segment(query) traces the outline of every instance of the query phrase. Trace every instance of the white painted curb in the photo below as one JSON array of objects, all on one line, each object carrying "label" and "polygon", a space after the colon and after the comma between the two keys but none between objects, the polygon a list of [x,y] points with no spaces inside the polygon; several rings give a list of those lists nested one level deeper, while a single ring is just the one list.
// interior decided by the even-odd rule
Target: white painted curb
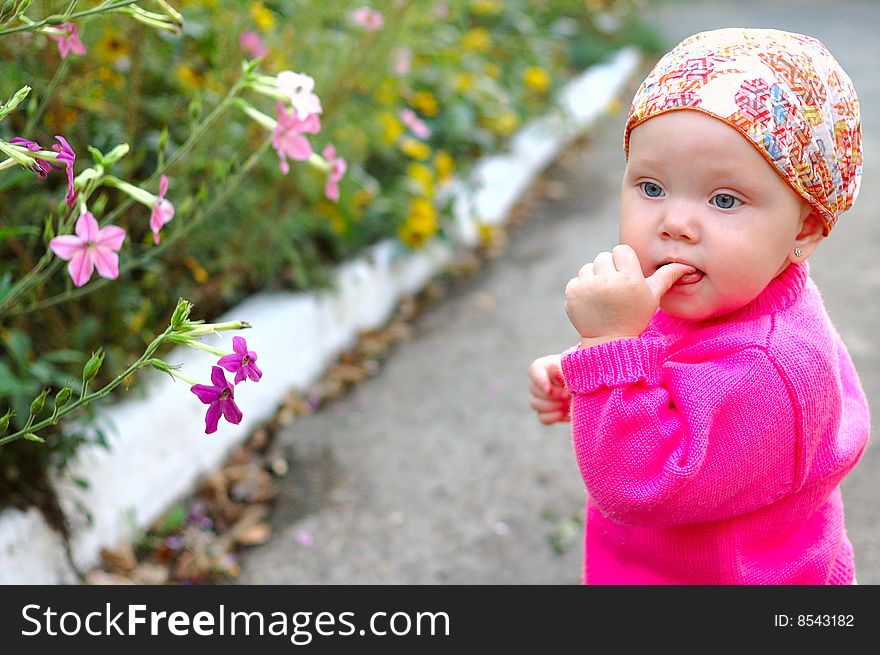
[{"label": "white painted curb", "polygon": [[[72,557],[83,571],[98,565],[100,549],[130,540],[176,501],[193,490],[199,476],[220,466],[232,448],[248,437],[253,428],[273,415],[288,389],[306,389],[342,351],[354,344],[360,332],[383,326],[401,297],[418,291],[453,257],[453,246],[435,240],[419,252],[410,252],[390,239],[371,248],[366,255],[337,268],[335,291],[299,293],[277,292],[254,295],[216,321],[245,319],[255,327],[244,334],[250,349],[257,351],[264,375],[258,385],[247,381],[236,387],[236,398],[245,415],[239,427],[222,421],[215,435],[204,435],[204,406],[180,383],[160,374],[146,375],[130,393],[139,397],[149,388],[149,397],[128,399],[99,412],[112,449],[81,447],[67,475],[55,480],[63,506],[73,525]],[[455,214],[454,240],[465,247],[477,244],[479,223],[500,224],[534,179],[572,139],[583,133],[616,97],[639,63],[639,52],[629,47],[604,64],[593,67],[565,87],[558,99],[560,109],[524,126],[510,141],[510,152],[481,159],[468,182],[452,184]],[[62,542],[34,508],[24,512],[11,508],[0,513],[0,584],[62,584],[78,582],[65,560]],[[182,347],[163,358],[171,364],[182,363],[186,375],[207,380],[214,356]],[[74,477],[89,481],[87,490],[71,482]],[[229,345],[232,335],[227,333],[214,339]]]}]

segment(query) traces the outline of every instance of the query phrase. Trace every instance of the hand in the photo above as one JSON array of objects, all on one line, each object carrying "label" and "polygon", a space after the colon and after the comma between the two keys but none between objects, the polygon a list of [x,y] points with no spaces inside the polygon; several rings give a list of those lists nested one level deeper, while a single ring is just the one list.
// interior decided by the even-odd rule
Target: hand
[{"label": "hand", "polygon": [[529,378],[530,405],[538,414],[538,418],[543,424],[548,425],[562,421],[570,421],[570,394],[564,383],[560,364],[562,355],[557,354],[541,357],[533,361],[529,368]]},{"label": "hand", "polygon": [[569,281],[565,290],[565,311],[572,324],[582,337],[594,344],[624,338],[637,337],[644,331],[658,307],[662,297],[680,277],[695,270],[692,266],[676,263],[661,266],[651,277],[644,278],[638,256],[629,245],[618,245],[610,252],[599,253],[593,262],[581,267],[577,277]]}]

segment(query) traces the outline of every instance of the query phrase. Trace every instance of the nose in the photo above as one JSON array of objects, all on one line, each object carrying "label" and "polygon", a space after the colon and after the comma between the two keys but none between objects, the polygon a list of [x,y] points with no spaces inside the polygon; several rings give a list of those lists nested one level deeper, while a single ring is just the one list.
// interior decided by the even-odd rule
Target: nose
[{"label": "nose", "polygon": [[658,229],[659,236],[663,239],[681,240],[690,243],[696,243],[699,239],[699,226],[695,208],[686,203],[668,203]]}]

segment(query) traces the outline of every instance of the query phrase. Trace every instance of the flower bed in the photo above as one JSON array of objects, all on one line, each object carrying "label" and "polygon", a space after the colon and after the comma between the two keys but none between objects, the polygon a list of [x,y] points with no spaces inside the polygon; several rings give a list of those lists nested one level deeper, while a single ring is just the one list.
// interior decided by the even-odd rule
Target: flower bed
[{"label": "flower bed", "polygon": [[[402,293],[410,293],[441,267],[456,242],[472,245],[504,217],[516,196],[567,137],[560,117],[519,126],[545,111],[577,70],[638,35],[629,1],[581,3],[391,1],[379,11],[358,5],[249,2],[244,22],[241,2],[182,2],[183,17],[166,2],[158,1],[169,36],[153,33],[159,19],[127,0],[113,0],[124,16],[62,16],[44,23],[0,15],[0,50],[10,65],[0,71],[0,101],[27,84],[37,91],[17,95],[0,128],[9,163],[0,163],[3,221],[0,225],[0,403],[16,410],[3,429],[46,444],[19,441],[0,447],[0,500],[24,508],[35,502],[56,528],[72,527],[74,560],[90,563],[97,546],[123,538],[122,508],[128,507],[137,526],[156,514],[278,404],[278,390],[304,385],[358,331],[379,323]],[[216,317],[239,303],[234,317],[255,324],[238,365],[255,349],[264,374],[255,390],[253,376],[241,375],[231,407],[219,378],[206,384],[213,363],[196,353],[166,352],[168,342],[232,351],[228,340],[209,344],[194,323],[156,343],[180,296],[195,302],[194,316]],[[127,394],[155,402],[145,414],[129,414],[133,401],[118,402],[142,365],[184,377],[164,360],[202,377],[191,382],[198,399],[183,385],[134,384]],[[124,461],[165,461],[165,476],[134,484]],[[115,391],[116,406],[95,415],[85,385]],[[567,96],[575,115],[600,97],[594,87]],[[163,441],[162,435],[193,435],[194,452]],[[60,414],[82,405],[91,421],[59,421]],[[286,336],[288,346],[275,353],[271,336]],[[219,413],[241,425],[221,424],[208,441]],[[264,304],[277,311],[283,322],[258,313]],[[27,284],[30,268],[42,273],[37,283]],[[64,564],[49,577],[64,578]],[[324,292],[290,295],[313,287]],[[155,342],[158,350],[136,359]]]}]

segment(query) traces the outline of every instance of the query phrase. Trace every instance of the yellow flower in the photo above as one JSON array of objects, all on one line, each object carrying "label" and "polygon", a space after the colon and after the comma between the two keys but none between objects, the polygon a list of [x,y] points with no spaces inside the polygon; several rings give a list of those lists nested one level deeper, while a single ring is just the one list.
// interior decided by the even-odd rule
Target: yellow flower
[{"label": "yellow flower", "polygon": [[122,89],[125,83],[125,78],[117,72],[103,66],[96,69],[97,78],[105,85],[110,86],[118,90]]},{"label": "yellow flower", "polygon": [[487,76],[493,79],[498,79],[502,76],[502,71],[500,67],[494,63],[487,63],[484,70]]},{"label": "yellow flower", "polygon": [[106,28],[102,37],[95,46],[94,51],[96,56],[99,60],[114,63],[125,57],[128,57],[130,53],[130,46],[123,33],[116,29]]},{"label": "yellow flower", "polygon": [[478,235],[479,243],[484,247],[489,247],[495,243],[498,239],[499,233],[499,228],[491,224],[480,222],[478,224]]},{"label": "yellow flower", "polygon": [[469,73],[457,73],[453,79],[453,85],[456,92],[461,93],[469,91],[475,85],[475,78],[473,74]]},{"label": "yellow flower", "polygon": [[469,30],[462,38],[462,47],[466,50],[483,53],[488,51],[492,46],[492,41],[491,36],[485,28],[479,27]]},{"label": "yellow flower", "polygon": [[204,83],[204,76],[198,72],[191,66],[188,64],[179,64],[175,71],[176,76],[181,85],[190,89],[198,89]]},{"label": "yellow flower", "polygon": [[473,0],[470,4],[471,12],[476,15],[491,15],[498,14],[502,8],[502,4],[501,0]]},{"label": "yellow flower", "polygon": [[317,208],[318,212],[327,218],[332,231],[338,235],[340,235],[346,232],[346,221],[344,216],[337,204],[326,200],[322,200],[317,203]]},{"label": "yellow flower", "polygon": [[259,29],[265,33],[271,31],[275,25],[275,15],[261,2],[255,2],[250,7],[250,14],[252,19]]},{"label": "yellow flower", "polygon": [[399,238],[407,245],[413,248],[418,248],[424,245],[430,238],[436,234],[438,227],[436,210],[431,202],[424,198],[414,198],[410,204],[410,210],[405,223],[398,232]]},{"label": "yellow flower", "polygon": [[550,87],[550,77],[546,70],[540,67],[534,66],[526,68],[523,72],[523,80],[526,87],[531,91],[541,94],[546,93]]},{"label": "yellow flower", "polygon": [[611,115],[618,114],[623,109],[623,105],[619,99],[615,97],[608,101],[605,107],[605,112]]},{"label": "yellow flower", "polygon": [[379,84],[374,93],[376,100],[382,105],[392,105],[397,102],[399,95],[397,80],[392,77],[386,77]]},{"label": "yellow flower", "polygon": [[412,179],[420,190],[424,196],[434,196],[434,174],[431,168],[422,163],[414,162],[407,167],[407,176]]},{"label": "yellow flower", "polygon": [[491,124],[494,131],[501,136],[509,136],[520,124],[519,118],[513,111],[505,111]]},{"label": "yellow flower", "polygon": [[442,182],[448,181],[455,169],[453,157],[443,150],[438,150],[435,156],[435,163],[438,179]]},{"label": "yellow flower", "polygon": [[411,158],[423,161],[429,159],[431,155],[431,148],[426,144],[413,138],[407,137],[401,143],[401,151]]},{"label": "yellow flower", "polygon": [[363,211],[372,199],[372,194],[367,188],[361,188],[354,193],[354,204],[358,211]]},{"label": "yellow flower", "polygon": [[190,256],[185,256],[184,262],[191,272],[195,281],[200,284],[206,283],[210,277],[207,271],[197,260]]},{"label": "yellow flower", "polygon": [[430,117],[436,116],[438,112],[438,103],[433,94],[427,91],[419,91],[414,94],[412,101],[413,106],[423,114]]},{"label": "yellow flower", "polygon": [[398,118],[389,112],[384,112],[378,117],[383,129],[383,138],[388,145],[395,143],[404,131],[404,126]]}]

